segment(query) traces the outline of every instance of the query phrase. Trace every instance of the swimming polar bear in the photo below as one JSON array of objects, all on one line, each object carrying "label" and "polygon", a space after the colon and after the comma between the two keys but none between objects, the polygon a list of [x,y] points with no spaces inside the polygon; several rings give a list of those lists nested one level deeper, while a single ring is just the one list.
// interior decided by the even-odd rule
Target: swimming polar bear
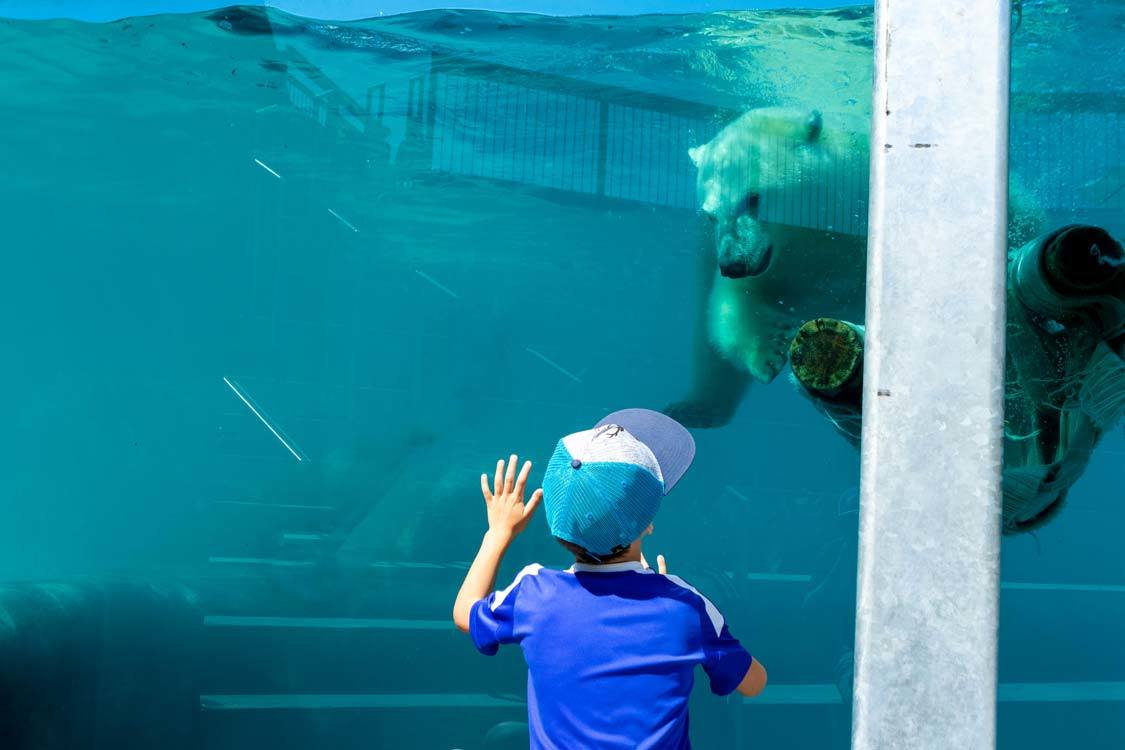
[{"label": "swimming polar bear", "polygon": [[[865,215],[869,144],[863,120],[827,119],[818,111],[773,107],[750,110],[728,125],[709,142],[688,151],[697,169],[697,190],[702,221],[699,258],[702,309],[695,334],[693,384],[687,397],[666,407],[665,411],[689,427],[716,427],[728,423],[751,381],[770,383],[786,365],[789,346],[802,323],[817,318],[834,318],[862,324],[864,317],[867,236],[862,234]],[[1043,222],[1020,189],[1013,186],[1009,203],[1010,245],[1018,247],[1039,233]]]}]

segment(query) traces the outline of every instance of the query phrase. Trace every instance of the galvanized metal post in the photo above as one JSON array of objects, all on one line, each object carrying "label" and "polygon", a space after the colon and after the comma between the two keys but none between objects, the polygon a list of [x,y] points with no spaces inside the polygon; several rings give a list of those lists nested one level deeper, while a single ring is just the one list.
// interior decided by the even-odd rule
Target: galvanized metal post
[{"label": "galvanized metal post", "polygon": [[995,738],[998,566],[1004,350],[1009,2],[1005,0],[877,0],[862,461],[862,489],[853,746],[856,750],[994,748]]}]

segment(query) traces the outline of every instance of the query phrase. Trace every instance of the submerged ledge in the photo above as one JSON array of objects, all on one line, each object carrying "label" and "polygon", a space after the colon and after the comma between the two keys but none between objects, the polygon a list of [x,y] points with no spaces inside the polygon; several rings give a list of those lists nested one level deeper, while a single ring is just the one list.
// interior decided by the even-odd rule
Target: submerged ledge
[{"label": "submerged ledge", "polygon": [[[514,696],[498,696],[483,694],[239,694],[219,695],[201,695],[200,703],[204,711],[272,710],[410,709],[419,708],[501,708],[524,706],[524,699]],[[1125,682],[1076,682],[1072,683],[1006,683],[999,686],[998,702],[1005,703],[1052,702],[1112,702],[1125,701]],[[824,705],[842,703],[835,685],[828,684],[784,685],[771,686],[760,696],[752,700],[732,699],[748,706],[771,705]]]}]

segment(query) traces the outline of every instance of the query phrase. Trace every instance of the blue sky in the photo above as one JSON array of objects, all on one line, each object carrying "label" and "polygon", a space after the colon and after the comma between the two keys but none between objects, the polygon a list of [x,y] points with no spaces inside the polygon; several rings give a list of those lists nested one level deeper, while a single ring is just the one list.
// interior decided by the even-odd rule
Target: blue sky
[{"label": "blue sky", "polygon": [[[417,0],[244,0],[243,4],[270,5],[309,17],[341,19],[363,18],[433,8],[468,7],[505,11],[534,12],[557,15],[609,14],[614,15],[653,12],[691,12],[730,9],[794,7],[827,8],[859,4],[854,0],[477,0],[449,0],[429,3]],[[212,0],[0,0],[0,17],[19,18],[46,18],[65,17],[91,21],[113,20],[122,17],[172,12],[190,12],[238,4],[238,0],[224,2]]]}]

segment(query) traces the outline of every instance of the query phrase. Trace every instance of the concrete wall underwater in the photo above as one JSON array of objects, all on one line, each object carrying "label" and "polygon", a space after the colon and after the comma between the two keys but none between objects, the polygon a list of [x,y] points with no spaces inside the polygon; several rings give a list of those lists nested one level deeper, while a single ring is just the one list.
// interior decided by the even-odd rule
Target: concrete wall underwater
[{"label": "concrete wall underwater", "polygon": [[176,584],[164,587],[144,583],[88,580],[51,583],[19,583],[0,586],[0,746],[8,750],[77,750],[147,748],[178,750],[198,747],[199,702],[196,672],[203,619],[192,592]]}]

